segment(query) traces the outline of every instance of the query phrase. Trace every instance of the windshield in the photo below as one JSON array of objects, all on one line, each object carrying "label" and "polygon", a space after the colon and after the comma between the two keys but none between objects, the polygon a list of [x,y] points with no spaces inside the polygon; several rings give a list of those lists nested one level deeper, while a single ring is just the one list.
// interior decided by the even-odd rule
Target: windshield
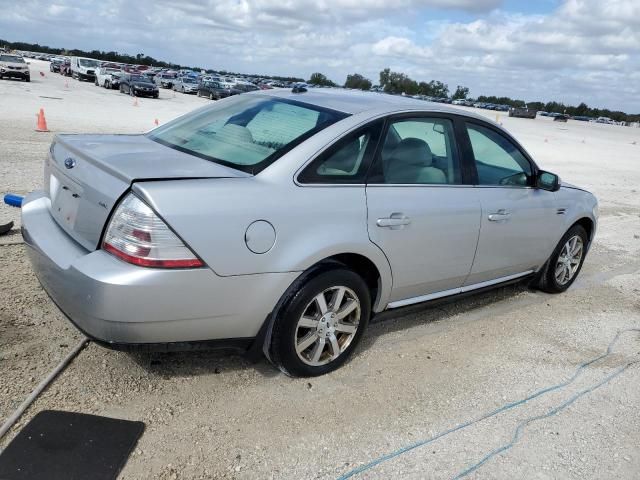
[{"label": "windshield", "polygon": [[346,117],[347,114],[297,102],[257,95],[233,97],[187,115],[155,130],[149,134],[150,138],[169,147],[218,163],[253,174],[258,173],[300,142],[317,132]]},{"label": "windshield", "polygon": [[182,77],[182,82],[185,83],[197,83],[195,79],[190,77],[184,77],[183,79]]},{"label": "windshield", "polygon": [[146,77],[142,75],[131,75],[131,81],[143,82],[150,83],[150,80]]},{"label": "windshield", "polygon": [[97,67],[99,62],[95,60],[85,59],[79,59],[79,65],[85,67]]},{"label": "windshield", "polygon": [[0,55],[0,61],[6,62],[19,63],[25,63],[24,59],[21,57],[10,55]]}]

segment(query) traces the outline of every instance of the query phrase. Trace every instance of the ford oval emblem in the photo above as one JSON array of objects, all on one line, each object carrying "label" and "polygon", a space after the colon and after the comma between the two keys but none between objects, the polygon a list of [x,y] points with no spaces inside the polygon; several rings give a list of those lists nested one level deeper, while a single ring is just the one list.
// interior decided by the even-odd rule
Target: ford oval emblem
[{"label": "ford oval emblem", "polygon": [[64,162],[64,166],[68,169],[74,168],[76,164],[76,162],[73,158],[69,157],[67,158],[66,158]]}]

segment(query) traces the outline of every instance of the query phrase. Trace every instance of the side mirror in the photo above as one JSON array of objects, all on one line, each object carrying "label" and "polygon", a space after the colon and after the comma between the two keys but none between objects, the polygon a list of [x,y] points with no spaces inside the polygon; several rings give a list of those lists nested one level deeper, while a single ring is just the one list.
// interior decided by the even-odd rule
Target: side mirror
[{"label": "side mirror", "polygon": [[543,171],[539,171],[536,180],[536,188],[537,188],[554,192],[559,190],[561,184],[559,176],[550,172]]}]

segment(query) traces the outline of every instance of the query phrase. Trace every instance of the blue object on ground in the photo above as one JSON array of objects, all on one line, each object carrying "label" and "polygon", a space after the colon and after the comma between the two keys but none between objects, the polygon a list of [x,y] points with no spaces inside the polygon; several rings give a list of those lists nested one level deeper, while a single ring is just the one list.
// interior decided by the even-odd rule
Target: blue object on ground
[{"label": "blue object on ground", "polygon": [[11,194],[6,194],[4,197],[4,203],[11,206],[20,208],[22,206],[23,198],[23,197],[17,195]]}]

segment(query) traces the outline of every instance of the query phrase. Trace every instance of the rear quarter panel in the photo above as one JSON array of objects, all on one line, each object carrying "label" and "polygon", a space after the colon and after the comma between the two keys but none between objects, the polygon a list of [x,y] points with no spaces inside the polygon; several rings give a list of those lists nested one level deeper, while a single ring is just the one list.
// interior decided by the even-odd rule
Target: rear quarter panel
[{"label": "rear quarter panel", "polygon": [[[391,271],[385,256],[369,239],[367,233],[365,191],[364,186],[307,188],[295,185],[292,181],[287,185],[258,177],[239,179],[214,179],[143,182],[134,184],[134,191],[148,202],[205,262],[217,275],[226,276],[281,272],[299,272],[330,256],[345,253],[355,253],[365,256],[377,266],[382,278],[380,298],[385,299],[391,284]],[[258,220],[267,220],[276,230],[275,244],[268,252],[261,254],[252,253],[245,243],[245,234],[249,225]]]}]

